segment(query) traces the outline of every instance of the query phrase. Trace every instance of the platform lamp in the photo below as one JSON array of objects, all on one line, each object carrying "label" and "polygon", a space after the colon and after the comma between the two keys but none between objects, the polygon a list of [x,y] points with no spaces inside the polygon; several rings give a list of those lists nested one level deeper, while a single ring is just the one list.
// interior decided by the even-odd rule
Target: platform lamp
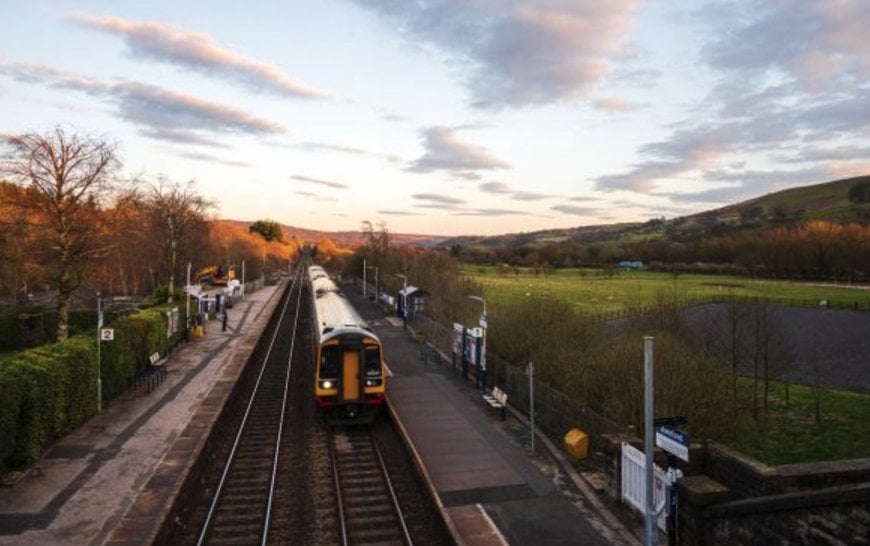
[{"label": "platform lamp", "polygon": [[375,302],[377,303],[379,291],[378,270],[378,266],[367,266],[368,269],[374,269],[375,273]]},{"label": "platform lamp", "polygon": [[403,323],[406,329],[407,327],[407,296],[406,292],[407,288],[407,275],[399,273],[394,273],[394,276],[399,277],[403,279],[403,286],[401,294],[401,303]]},{"label": "platform lamp", "polygon": [[486,340],[487,324],[486,301],[482,296],[468,295],[466,298],[481,302],[483,307],[483,312],[479,320],[479,325],[482,329],[481,350],[481,355],[478,367],[481,373],[481,383],[478,387],[485,390],[486,380]]}]

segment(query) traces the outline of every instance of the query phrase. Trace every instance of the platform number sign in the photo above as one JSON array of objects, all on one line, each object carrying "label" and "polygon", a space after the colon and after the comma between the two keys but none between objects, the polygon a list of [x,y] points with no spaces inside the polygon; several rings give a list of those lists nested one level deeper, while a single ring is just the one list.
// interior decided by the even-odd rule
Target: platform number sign
[{"label": "platform number sign", "polygon": [[100,332],[100,341],[110,341],[114,340],[114,328],[103,328]]}]

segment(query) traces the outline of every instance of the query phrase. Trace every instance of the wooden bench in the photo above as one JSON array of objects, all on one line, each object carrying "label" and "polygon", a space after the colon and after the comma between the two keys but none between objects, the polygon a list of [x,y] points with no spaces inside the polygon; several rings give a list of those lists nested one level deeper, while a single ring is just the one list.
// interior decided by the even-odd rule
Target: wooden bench
[{"label": "wooden bench", "polygon": [[508,395],[497,387],[494,387],[491,393],[484,392],[482,396],[489,406],[495,409],[500,409],[501,419],[505,421],[506,415],[506,410]]}]

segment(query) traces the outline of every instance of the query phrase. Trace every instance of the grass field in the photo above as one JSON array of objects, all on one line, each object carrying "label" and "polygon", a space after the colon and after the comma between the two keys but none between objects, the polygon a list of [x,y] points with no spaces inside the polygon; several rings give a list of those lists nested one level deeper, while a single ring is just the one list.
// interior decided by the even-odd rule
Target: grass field
[{"label": "grass field", "polygon": [[[476,266],[467,266],[464,271],[482,284],[490,314],[498,313],[500,304],[522,298],[547,296],[571,302],[579,312],[605,314],[654,305],[663,299],[710,298],[735,296],[766,298],[785,305],[817,306],[820,300],[825,300],[833,307],[870,309],[870,290],[845,286],[822,286],[814,284],[759,280],[730,276],[682,275],[642,271],[623,272],[610,277],[590,270],[562,269],[550,275],[536,275],[527,270],[502,276],[492,267],[481,270]],[[815,422],[815,391],[811,386],[789,385],[789,399],[787,404],[784,383],[774,383],[769,400],[769,411],[734,447],[750,456],[771,465],[790,463],[870,457],[870,394],[823,388],[820,399],[821,419]],[[741,378],[741,391],[751,393],[752,379]],[[745,416],[752,410],[747,406]]]},{"label": "grass field", "polygon": [[529,270],[521,270],[520,274],[499,275],[495,267],[465,266],[464,271],[482,284],[488,304],[497,309],[500,302],[523,297],[546,296],[569,301],[580,311],[593,314],[608,313],[652,305],[661,300],[672,301],[675,295],[680,299],[697,299],[735,296],[765,298],[788,305],[815,306],[824,299],[833,307],[870,309],[870,290],[847,286],[824,286],[816,284],[751,279],[743,277],[715,275],[682,274],[675,276],[671,273],[643,271],[619,272],[612,276],[607,276],[596,270],[576,269],[560,269],[549,275],[535,275]]},{"label": "grass field", "polygon": [[[785,384],[773,382],[768,415],[763,424],[750,433],[738,447],[743,452],[770,465],[792,463],[870,457],[870,395],[834,389],[822,389],[820,396],[820,422],[815,422],[815,391],[810,387],[795,385],[789,386],[789,401],[786,405]],[[750,379],[743,379],[741,386],[748,391],[752,388]]]}]

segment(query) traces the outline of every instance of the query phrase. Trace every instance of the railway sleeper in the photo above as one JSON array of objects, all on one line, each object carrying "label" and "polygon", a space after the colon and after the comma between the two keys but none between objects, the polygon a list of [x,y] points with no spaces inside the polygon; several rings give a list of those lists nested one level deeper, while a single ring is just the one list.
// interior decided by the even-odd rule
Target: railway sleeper
[{"label": "railway sleeper", "polygon": [[349,488],[363,488],[376,486],[380,485],[383,486],[383,478],[377,475],[371,476],[363,476],[358,475],[351,477],[346,477],[342,484]]},{"label": "railway sleeper", "polygon": [[351,520],[351,524],[354,529],[380,529],[390,527],[395,527],[398,523],[394,513],[386,515],[375,517],[355,518]]},{"label": "railway sleeper", "polygon": [[402,536],[397,528],[387,529],[381,528],[377,529],[350,530],[349,534],[352,538],[351,542],[355,544],[403,544]]},{"label": "railway sleeper", "polygon": [[244,537],[259,537],[262,531],[262,523],[255,525],[235,525],[231,526],[223,525],[215,525],[211,530],[209,534],[209,543],[219,539],[232,539],[237,541],[236,544],[243,542],[238,539]]},{"label": "railway sleeper", "polygon": [[264,515],[260,513],[254,513],[249,510],[228,509],[219,511],[221,518],[218,529],[228,526],[235,527],[237,526],[242,527],[251,526],[262,527],[263,517]]},{"label": "railway sleeper", "polygon": [[378,517],[385,514],[394,515],[394,507],[388,502],[384,501],[383,503],[371,504],[353,507],[346,507],[346,511],[349,516],[356,518]]}]

